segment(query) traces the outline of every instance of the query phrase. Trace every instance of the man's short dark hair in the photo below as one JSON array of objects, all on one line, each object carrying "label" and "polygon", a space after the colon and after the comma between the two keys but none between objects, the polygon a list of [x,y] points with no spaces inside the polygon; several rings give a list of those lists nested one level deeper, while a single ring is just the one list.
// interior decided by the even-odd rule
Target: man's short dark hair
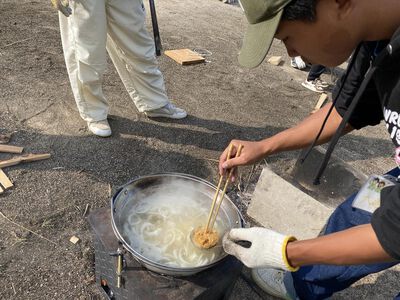
[{"label": "man's short dark hair", "polygon": [[289,4],[285,6],[282,17],[282,20],[293,21],[307,21],[311,22],[315,21],[316,17],[316,6],[317,0],[294,0],[289,3]]}]

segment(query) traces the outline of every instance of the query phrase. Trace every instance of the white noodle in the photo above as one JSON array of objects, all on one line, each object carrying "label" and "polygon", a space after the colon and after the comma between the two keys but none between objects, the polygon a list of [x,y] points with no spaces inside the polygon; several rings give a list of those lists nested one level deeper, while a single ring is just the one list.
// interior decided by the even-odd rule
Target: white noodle
[{"label": "white noodle", "polygon": [[[190,239],[190,234],[193,229],[206,223],[211,200],[204,195],[200,195],[204,199],[199,199],[199,195],[194,196],[192,191],[178,191],[176,187],[156,192],[140,200],[136,205],[132,207],[128,213],[127,221],[123,226],[124,231],[123,236],[130,244],[132,248],[141,253],[147,258],[162,264],[175,267],[195,267],[207,264],[218,258],[222,253],[222,249],[220,244],[211,249],[200,249],[195,246]],[[218,217],[215,226],[221,237],[227,229],[227,225]]]}]

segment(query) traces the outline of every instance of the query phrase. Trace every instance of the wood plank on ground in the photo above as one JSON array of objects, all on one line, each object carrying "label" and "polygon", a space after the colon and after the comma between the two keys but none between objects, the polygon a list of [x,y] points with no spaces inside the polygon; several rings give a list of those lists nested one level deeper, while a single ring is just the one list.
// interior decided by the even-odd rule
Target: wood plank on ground
[{"label": "wood plank on ground", "polygon": [[7,189],[13,187],[13,183],[11,181],[7,176],[1,168],[0,171],[0,183],[3,188],[4,186],[4,189]]},{"label": "wood plank on ground", "polygon": [[275,66],[279,66],[281,64],[282,60],[282,56],[273,56],[269,58],[268,58],[267,62]]},{"label": "wood plank on ground", "polygon": [[205,58],[193,51],[189,49],[179,49],[175,50],[168,50],[163,53],[177,62],[182,65],[186,65],[204,62]]},{"label": "wood plank on ground", "polygon": [[78,237],[74,236],[73,235],[70,239],[70,242],[74,244],[77,244],[80,240]]},{"label": "wood plank on ground", "polygon": [[29,154],[25,155],[16,157],[6,160],[0,161],[0,168],[8,167],[11,166],[16,165],[23,162],[30,162],[47,159],[51,157],[51,155],[49,154]]},{"label": "wood plank on ground", "polygon": [[328,99],[328,95],[326,93],[322,93],[319,98],[319,99],[314,108],[312,112],[310,113],[314,113],[320,109],[321,109],[321,108],[327,100]]},{"label": "wood plank on ground", "polygon": [[18,153],[18,154],[22,153],[24,148],[23,147],[8,145],[1,145],[0,143],[0,152],[7,153]]}]

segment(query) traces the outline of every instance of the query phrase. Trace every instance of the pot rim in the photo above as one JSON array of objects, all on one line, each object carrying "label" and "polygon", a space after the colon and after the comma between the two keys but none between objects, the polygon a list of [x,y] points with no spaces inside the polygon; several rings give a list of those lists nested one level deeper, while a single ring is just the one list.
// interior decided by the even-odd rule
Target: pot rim
[{"label": "pot rim", "polygon": [[[168,176],[172,176],[184,178],[194,180],[203,184],[207,185],[212,188],[216,190],[217,187],[213,184],[203,179],[193,175],[189,174],[170,172],[166,172],[162,173],[156,173],[142,176],[138,176],[130,181],[119,188],[115,194],[111,199],[111,220],[112,226],[114,233],[123,246],[125,248],[130,252],[139,263],[144,264],[148,264],[156,268],[170,272],[174,272],[178,273],[185,272],[196,273],[214,266],[224,259],[228,254],[224,253],[216,260],[211,263],[205,265],[194,267],[177,267],[167,266],[150,260],[132,248],[125,240],[119,232],[114,220],[115,207],[114,203],[116,199],[123,189],[136,181],[152,177]],[[225,193],[225,197],[224,201],[228,200],[237,212],[240,223],[240,228],[245,228],[245,222],[243,216],[238,208]]]}]

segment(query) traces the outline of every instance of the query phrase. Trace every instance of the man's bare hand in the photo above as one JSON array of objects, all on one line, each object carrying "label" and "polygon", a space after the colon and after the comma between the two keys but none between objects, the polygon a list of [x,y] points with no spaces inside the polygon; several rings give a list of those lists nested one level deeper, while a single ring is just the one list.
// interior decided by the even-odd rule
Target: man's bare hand
[{"label": "man's bare hand", "polygon": [[[262,141],[258,142],[237,140],[233,140],[229,143],[233,145],[233,149],[231,155],[232,158],[227,158],[227,156],[229,145],[221,155],[219,161],[219,171],[221,175],[225,173],[226,170],[242,165],[247,165],[252,164],[262,159],[265,154],[263,145]],[[244,146],[239,157],[235,158],[236,152],[240,144]]]}]

